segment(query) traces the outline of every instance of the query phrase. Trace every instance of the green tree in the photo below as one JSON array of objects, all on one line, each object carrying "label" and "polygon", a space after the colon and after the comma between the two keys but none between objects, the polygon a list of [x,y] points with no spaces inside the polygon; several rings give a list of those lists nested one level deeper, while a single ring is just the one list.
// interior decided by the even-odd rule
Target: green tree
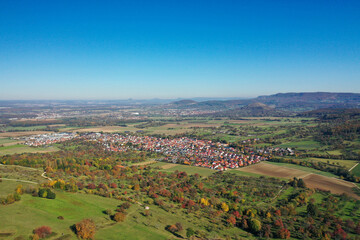
[{"label": "green tree", "polygon": [[46,198],[51,199],[55,199],[56,198],[56,194],[49,189],[47,189],[47,194]]},{"label": "green tree", "polygon": [[250,220],[250,230],[255,233],[259,232],[260,231],[262,226],[260,221],[257,219],[253,218],[251,219]]},{"label": "green tree", "polygon": [[311,202],[310,202],[307,207],[307,214],[311,216],[317,216],[318,214],[318,209],[316,205]]}]

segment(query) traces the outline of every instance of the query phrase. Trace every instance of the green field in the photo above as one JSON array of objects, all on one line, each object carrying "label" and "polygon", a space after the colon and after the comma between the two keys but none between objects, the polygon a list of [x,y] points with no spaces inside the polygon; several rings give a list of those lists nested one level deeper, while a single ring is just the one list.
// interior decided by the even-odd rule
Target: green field
[{"label": "green field", "polygon": [[0,145],[10,143],[16,142],[16,140],[12,140],[11,138],[0,138]]},{"label": "green field", "polygon": [[58,151],[59,149],[55,147],[51,146],[52,147],[32,147],[20,144],[17,144],[13,145],[1,147],[0,148],[0,155],[15,154],[27,153],[44,152],[49,152]]},{"label": "green field", "polygon": [[349,169],[355,165],[358,161],[354,160],[342,160],[334,159],[316,158],[305,158],[304,161],[320,162],[327,163],[338,166],[343,166],[347,169]]},{"label": "green field", "polygon": [[294,148],[298,150],[307,150],[314,149],[322,147],[321,146],[318,142],[310,140],[305,140],[303,141],[293,142],[281,144],[282,145],[278,145],[275,147],[290,148]]},{"label": "green field", "polygon": [[0,182],[0,197],[5,197],[9,194],[15,193],[14,192],[15,190],[18,185],[22,185],[24,189],[25,188],[28,186],[37,186],[33,184],[19,182],[13,181],[2,180],[4,181]]},{"label": "green field", "polygon": [[327,172],[325,172],[311,168],[298,165],[294,164],[284,163],[273,162],[267,161],[267,163],[280,166],[284,166],[284,167],[296,169],[301,170],[307,172],[314,173],[325,176],[329,177],[333,177],[338,178],[337,176],[331,173]]},{"label": "green field", "polygon": [[[216,172],[216,170],[214,170],[207,168],[197,167],[193,166],[189,166],[177,164],[172,167],[165,169],[160,169],[160,171],[165,172],[170,172],[181,171],[186,172],[186,173],[191,175],[197,173],[202,176],[205,177],[206,177]],[[153,167],[161,167],[165,165],[168,165],[169,163],[168,163],[161,162],[150,165]]]},{"label": "green field", "polygon": [[5,128],[6,131],[34,131],[46,129],[48,127],[45,125],[40,125],[42,126],[37,126],[21,127],[10,127],[10,126]]}]

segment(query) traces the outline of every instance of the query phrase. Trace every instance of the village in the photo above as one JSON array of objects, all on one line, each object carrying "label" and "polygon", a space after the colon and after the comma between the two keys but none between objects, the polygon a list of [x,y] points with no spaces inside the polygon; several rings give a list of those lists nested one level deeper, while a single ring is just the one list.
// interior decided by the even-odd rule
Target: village
[{"label": "village", "polygon": [[293,150],[280,148],[254,148],[250,143],[255,141],[250,139],[242,142],[244,146],[241,150],[237,148],[232,147],[228,144],[206,140],[193,139],[185,137],[177,138],[162,138],[147,136],[124,134],[88,133],[79,135],[75,133],[65,133],[44,134],[27,137],[25,140],[25,145],[36,147],[40,146],[49,145],[77,138],[93,141],[101,142],[107,150],[121,152],[131,150],[147,151],[159,153],[165,156],[160,160],[169,162],[208,168],[223,171],[250,165],[263,161],[268,160],[270,155],[275,155],[294,154]]},{"label": "village", "polygon": [[73,139],[74,138],[78,135],[75,133],[70,133],[64,132],[62,133],[57,133],[47,134],[35,135],[27,137],[23,140],[25,140],[25,145],[37,147],[40,146],[48,145]]},{"label": "village", "polygon": [[115,134],[90,133],[82,136],[83,138],[95,141],[99,141],[103,143],[106,148],[111,151],[126,151],[130,149],[145,151],[150,151],[160,153],[165,156],[163,160],[168,162],[179,163],[187,165],[191,165],[224,171],[228,169],[233,169],[253,164],[267,160],[270,154],[283,154],[284,152],[292,154],[294,152],[290,149],[276,148],[258,149],[254,149],[251,147],[246,147],[242,150],[231,147],[227,144],[217,142],[213,142],[209,140],[202,140],[192,139],[185,137],[171,139],[167,138],[160,138],[148,136],[123,135]]}]

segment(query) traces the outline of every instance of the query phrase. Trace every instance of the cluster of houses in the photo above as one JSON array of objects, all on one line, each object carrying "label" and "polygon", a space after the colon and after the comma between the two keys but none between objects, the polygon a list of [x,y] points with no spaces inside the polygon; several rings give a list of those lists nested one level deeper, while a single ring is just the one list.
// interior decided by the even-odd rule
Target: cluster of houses
[{"label": "cluster of houses", "polygon": [[219,170],[224,170],[237,168],[253,164],[262,161],[267,160],[270,155],[283,155],[294,154],[293,150],[280,148],[265,148],[257,149],[249,145],[245,146],[241,149],[231,147],[227,144],[208,140],[201,140],[184,137],[178,138],[161,138],[149,136],[139,136],[126,134],[86,133],[80,136],[74,133],[57,133],[37,135],[29,137],[25,139],[25,144],[31,146],[41,146],[69,140],[76,138],[101,142],[107,150],[120,152],[132,149],[143,151],[149,151],[164,154],[164,160],[175,163],[179,163]]},{"label": "cluster of houses", "polygon": [[226,170],[232,168],[237,168],[267,160],[267,156],[263,156],[255,151],[244,152],[219,142],[214,142],[207,140],[202,140],[192,139],[185,137],[171,139],[167,138],[160,138],[148,136],[138,136],[130,135],[110,134],[92,133],[84,136],[84,138],[102,142],[107,149],[111,151],[127,151],[128,149],[132,149],[156,152],[161,153],[166,156],[165,160],[174,162],[220,170]]},{"label": "cluster of houses", "polygon": [[25,145],[32,146],[39,146],[48,145],[56,143],[65,141],[70,140],[76,137],[78,135],[75,133],[70,133],[65,132],[61,133],[57,133],[47,134],[36,135],[25,138]]}]

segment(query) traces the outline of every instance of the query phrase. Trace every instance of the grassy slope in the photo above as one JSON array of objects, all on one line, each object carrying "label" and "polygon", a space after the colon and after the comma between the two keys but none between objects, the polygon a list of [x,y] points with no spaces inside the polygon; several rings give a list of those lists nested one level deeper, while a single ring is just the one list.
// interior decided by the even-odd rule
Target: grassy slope
[{"label": "grassy slope", "polygon": [[[44,225],[50,226],[56,233],[72,234],[75,240],[75,235],[70,231],[70,226],[83,219],[84,218],[92,218],[99,225],[109,221],[105,219],[105,215],[101,212],[108,208],[113,209],[117,206],[119,202],[113,199],[109,199],[91,195],[74,194],[59,192],[57,192],[57,198],[54,200],[45,199],[31,196],[26,194],[22,196],[22,201],[6,206],[0,206],[0,214],[2,217],[2,222],[0,229],[3,232],[16,232],[14,236],[22,235],[27,236],[31,233],[34,228]],[[59,215],[64,216],[64,220],[57,219]]]},{"label": "grassy slope", "polygon": [[[85,218],[90,218],[95,221],[97,229],[95,239],[137,239],[141,240],[154,239],[175,239],[175,236],[165,230],[165,226],[178,222],[182,223],[184,229],[190,227],[196,228],[207,225],[208,220],[203,218],[200,219],[195,216],[188,217],[181,209],[173,209],[173,214],[151,204],[150,208],[151,216],[147,217],[142,215],[143,207],[135,204],[128,210],[128,214],[124,223],[116,223],[103,213],[104,210],[109,209],[114,210],[121,202],[117,200],[91,195],[57,192],[57,196],[55,200],[45,199],[28,195],[23,195],[21,201],[7,206],[0,206],[0,214],[2,217],[2,223],[0,226],[0,232],[7,233],[15,233],[10,237],[1,239],[12,239],[18,236],[22,236],[26,238],[31,234],[33,229],[43,225],[50,226],[57,235],[50,239],[54,239],[64,234],[70,234],[70,239],[77,239],[75,235],[69,227]],[[236,235],[245,237],[249,235],[240,229],[236,228],[221,230],[221,234],[232,236]],[[214,230],[209,234],[214,237],[218,237],[218,232]],[[182,230],[179,235],[185,236],[186,232]],[[63,216],[64,220],[57,219],[58,216]]]},{"label": "grassy slope", "polygon": [[2,180],[4,181],[0,182],[0,197],[5,197],[9,194],[15,193],[14,192],[15,190],[18,185],[22,185],[24,189],[25,188],[28,186],[37,186],[33,184],[32,184],[16,182],[17,181],[10,181]]}]

